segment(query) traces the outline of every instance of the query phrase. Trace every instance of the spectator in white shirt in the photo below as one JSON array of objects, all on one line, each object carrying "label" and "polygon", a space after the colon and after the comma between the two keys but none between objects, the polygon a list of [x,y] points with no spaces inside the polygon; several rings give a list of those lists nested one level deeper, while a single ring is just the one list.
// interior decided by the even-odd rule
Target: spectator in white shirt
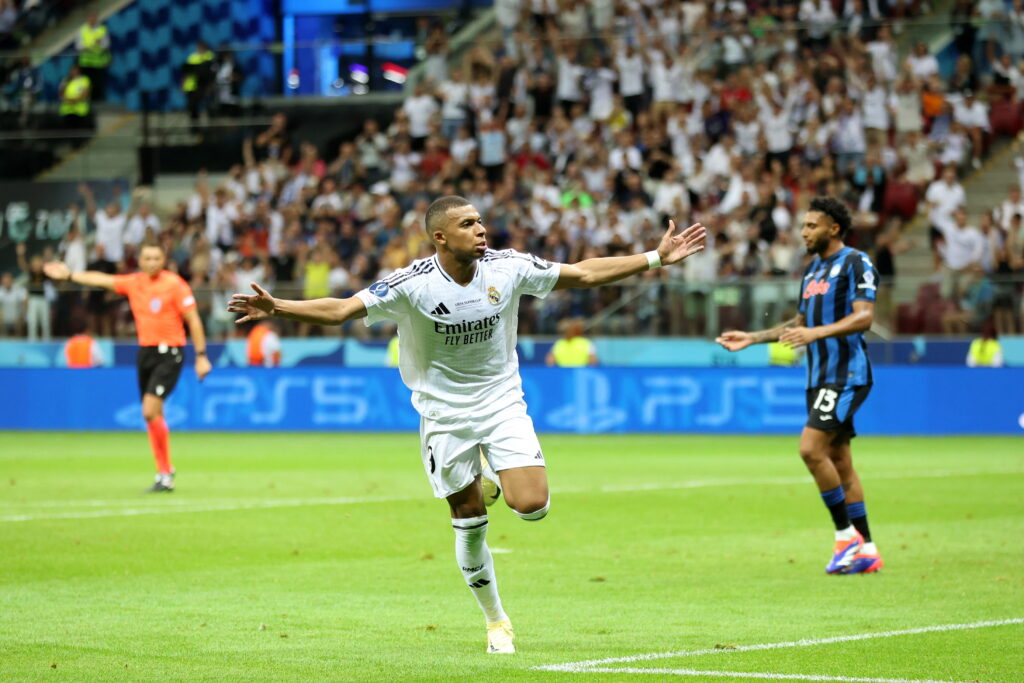
[{"label": "spectator in white shirt", "polygon": [[462,70],[456,67],[451,70],[449,78],[438,86],[437,93],[442,101],[441,114],[442,119],[441,126],[441,134],[447,140],[454,139],[457,131],[466,121],[467,108],[469,104],[469,87],[462,77]]},{"label": "spectator in white shirt", "polygon": [[131,217],[128,221],[124,239],[125,243],[137,249],[146,237],[147,229],[151,230],[154,236],[160,231],[161,224],[156,215],[152,213],[151,206],[147,203],[141,203],[137,211]]},{"label": "spectator in white shirt", "polygon": [[116,263],[124,259],[124,234],[127,221],[127,217],[121,210],[119,205],[114,202],[109,202],[103,211],[94,211],[93,216],[93,221],[96,228],[96,242],[104,245],[104,250],[107,260]]},{"label": "spectator in white shirt", "polygon": [[944,245],[939,249],[943,256],[944,265],[951,271],[958,272],[981,268],[985,249],[984,238],[980,230],[976,227],[968,225],[967,216],[963,208],[959,208],[954,211],[951,225],[944,232]]},{"label": "spectator in white shirt", "polygon": [[83,183],[79,185],[79,192],[85,200],[87,214],[91,219],[96,231],[95,238],[96,244],[102,245],[106,261],[116,263],[124,259],[124,234],[127,222],[127,218],[116,201],[111,200],[101,212],[98,207],[92,190],[87,184]]},{"label": "spectator in white shirt", "polygon": [[775,99],[761,97],[757,100],[762,107],[760,114],[760,118],[769,158],[780,160],[784,166],[788,163],[789,155],[793,145],[793,136],[789,126],[791,110],[787,103],[784,104]]},{"label": "spectator in white shirt", "polygon": [[887,140],[888,132],[891,127],[891,113],[895,105],[895,99],[889,93],[886,87],[876,77],[874,73],[869,73],[865,89],[862,93],[862,109],[865,132],[868,144],[884,144]]},{"label": "spectator in white shirt", "polygon": [[600,55],[593,54],[591,67],[586,74],[584,81],[590,100],[589,117],[594,121],[603,123],[607,120],[613,111],[614,103],[614,85],[616,77],[615,72],[608,66]]},{"label": "spectator in white shirt", "polygon": [[581,81],[585,69],[578,63],[578,51],[573,47],[561,49],[557,60],[556,83],[556,98],[564,113],[568,115],[573,104],[582,100]]},{"label": "spectator in white shirt", "polygon": [[834,11],[830,0],[803,0],[800,4],[798,16],[801,22],[807,23],[807,33],[812,43],[823,46],[828,42],[830,32],[837,22],[837,17]]},{"label": "spectator in white shirt", "polygon": [[958,183],[956,167],[948,166],[943,169],[942,176],[930,184],[925,194],[925,199],[928,206],[928,215],[932,230],[932,239],[941,238],[952,226],[954,212],[965,205],[965,193],[963,187]]},{"label": "spectator in white shirt", "polygon": [[684,215],[688,214],[690,205],[688,190],[683,182],[684,178],[679,161],[673,160],[668,171],[664,175],[655,192],[653,207],[660,215],[670,217],[679,216],[681,221]]},{"label": "spectator in white shirt", "polygon": [[970,144],[968,135],[963,125],[958,122],[953,121],[950,126],[949,131],[941,142],[941,147],[937,159],[941,164],[946,165],[960,166],[965,162],[968,149]]},{"label": "spectator in white shirt", "polygon": [[865,48],[870,55],[874,74],[883,83],[889,83],[896,79],[897,73],[897,48],[892,39],[891,30],[888,25],[883,24],[879,28],[875,39],[866,44]]},{"label": "spectator in white shirt", "polygon": [[456,139],[451,143],[450,150],[452,158],[457,164],[466,165],[472,151],[478,148],[478,144],[476,139],[470,136],[468,127],[464,125],[458,128]]},{"label": "spectator in white shirt", "polygon": [[682,65],[676,62],[668,51],[652,53],[649,60],[651,77],[652,93],[652,113],[656,121],[663,121],[676,106],[677,84],[685,77]]},{"label": "spectator in white shirt", "polygon": [[1004,230],[1009,231],[1012,225],[1014,215],[1020,215],[1024,216],[1024,201],[1022,201],[1020,186],[1011,186],[1009,190],[1009,196],[997,208],[995,212],[995,216],[1000,227]]},{"label": "spectator in white shirt", "polygon": [[893,102],[895,125],[898,140],[903,140],[908,133],[919,132],[923,129],[923,121],[921,95],[911,78],[905,77],[898,81],[893,98]]},{"label": "spectator in white shirt", "polygon": [[26,318],[26,304],[28,297],[26,288],[14,280],[12,273],[4,272],[0,278],[0,336],[12,336],[20,333]]},{"label": "spectator in white shirt", "polygon": [[228,200],[228,192],[223,188],[218,188],[214,194],[214,202],[206,208],[206,235],[209,242],[213,247],[219,247],[223,252],[231,251],[234,247],[234,225],[240,218],[240,214],[236,205]]},{"label": "spectator in white shirt", "polygon": [[730,176],[733,163],[733,157],[738,155],[740,150],[736,146],[734,137],[727,134],[722,136],[719,142],[712,146],[704,157],[703,162],[703,168],[712,178],[722,176]]},{"label": "spectator in white shirt", "polygon": [[975,98],[973,91],[967,90],[964,94],[963,100],[954,105],[954,120],[964,127],[972,145],[972,163],[976,169],[981,166],[980,158],[983,148],[985,133],[990,130],[987,107]]},{"label": "spectator in white shirt", "polygon": [[414,90],[414,94],[403,103],[402,107],[408,117],[409,125],[409,134],[411,138],[411,144],[413,151],[420,151],[424,148],[426,139],[430,133],[430,124],[433,117],[439,110],[438,104],[433,96],[427,92],[423,83],[419,83]]},{"label": "spectator in white shirt", "polygon": [[915,46],[913,53],[908,55],[904,63],[910,70],[916,78],[923,81],[931,76],[939,73],[939,65],[936,57],[929,52],[927,44],[923,42],[918,42]]},{"label": "spectator in white shirt", "polygon": [[616,172],[620,172],[627,169],[637,170],[641,168],[643,163],[642,155],[633,138],[633,134],[627,130],[623,130],[617,136],[616,141],[616,145],[609,154],[609,166]]},{"label": "spectator in white shirt", "polygon": [[844,175],[848,174],[862,159],[866,150],[866,142],[863,121],[861,115],[853,101],[848,98],[842,102],[833,133],[833,145],[837,155],[837,170]]},{"label": "spectator in white shirt", "polygon": [[416,179],[422,158],[420,154],[412,150],[409,139],[399,139],[395,145],[395,149],[391,158],[391,167],[390,186],[400,192],[405,191]]},{"label": "spectator in white shirt", "polygon": [[88,265],[88,261],[87,248],[84,239],[76,221],[73,221],[71,227],[58,247],[58,252],[61,256],[61,258],[72,272],[86,270]]}]

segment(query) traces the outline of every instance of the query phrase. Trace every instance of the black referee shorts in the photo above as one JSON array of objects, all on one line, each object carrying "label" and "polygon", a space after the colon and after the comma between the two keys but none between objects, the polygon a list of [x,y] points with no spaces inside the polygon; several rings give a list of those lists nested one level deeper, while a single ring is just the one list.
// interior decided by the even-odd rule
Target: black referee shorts
[{"label": "black referee shorts", "polygon": [[137,370],[140,395],[151,394],[163,399],[169,396],[174,389],[182,371],[184,356],[184,347],[171,347],[163,345],[140,347],[137,357]]}]

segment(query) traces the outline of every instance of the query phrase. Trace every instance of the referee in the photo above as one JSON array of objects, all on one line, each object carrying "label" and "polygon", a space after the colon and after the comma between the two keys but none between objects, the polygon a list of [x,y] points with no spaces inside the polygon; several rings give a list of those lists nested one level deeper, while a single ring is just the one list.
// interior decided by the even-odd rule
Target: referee
[{"label": "referee", "polygon": [[109,289],[128,298],[136,326],[140,348],[137,358],[138,381],[143,415],[146,422],[157,471],[155,482],[147,492],[170,492],[174,490],[174,469],[171,462],[169,443],[169,431],[163,412],[163,402],[173,391],[182,370],[186,340],[183,323],[187,323],[196,353],[195,372],[201,382],[210,371],[211,365],[207,357],[205,333],[191,288],[180,276],[164,269],[167,256],[158,243],[146,243],[141,248],[139,260],[140,272],[124,275],[113,275],[96,271],[73,272],[62,262],[45,263],[44,271],[50,279],[67,281],[87,286]]}]

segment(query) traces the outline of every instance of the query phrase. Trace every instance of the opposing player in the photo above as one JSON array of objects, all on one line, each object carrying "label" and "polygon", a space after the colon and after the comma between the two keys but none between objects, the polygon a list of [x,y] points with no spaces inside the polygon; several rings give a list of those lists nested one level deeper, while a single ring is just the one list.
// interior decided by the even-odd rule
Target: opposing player
[{"label": "opposing player", "polygon": [[96,271],[73,272],[62,262],[45,263],[44,271],[50,279],[67,281],[87,286],[109,289],[128,297],[136,326],[140,348],[137,357],[138,384],[142,400],[142,412],[146,422],[157,471],[154,483],[148,492],[170,492],[174,490],[174,469],[170,457],[169,430],[163,414],[163,403],[174,389],[182,370],[186,340],[183,323],[188,325],[196,355],[195,371],[200,381],[210,372],[211,366],[207,358],[204,328],[190,287],[181,277],[164,269],[166,258],[163,248],[155,243],[142,245],[139,257],[140,272],[124,275],[113,275]]},{"label": "opposing player", "polygon": [[421,259],[348,298],[295,301],[276,299],[253,283],[256,295],[236,294],[228,305],[231,311],[245,314],[237,323],[277,316],[308,323],[336,325],[365,316],[367,325],[386,319],[397,321],[399,330],[399,367],[403,381],[412,391],[412,401],[420,415],[421,459],[435,497],[447,499],[455,532],[455,555],[460,570],[486,617],[489,653],[515,653],[512,626],[499,598],[492,558],[486,542],[488,518],[481,490],[481,451],[498,478],[507,503],[524,521],[542,520],[550,505],[544,455],[524,403],[516,349],[519,298],[525,294],[543,298],[554,289],[585,288],[608,284],[652,268],[674,264],[702,250],[706,230],[697,223],[678,235],[671,222],[656,251],[628,256],[589,259],[573,265],[552,263],[514,250],[496,251],[487,248],[485,228],[478,210],[461,197],[447,196],[433,202],[425,215],[426,228],[437,254]]},{"label": "opposing player", "polygon": [[801,233],[809,253],[816,256],[803,273],[798,315],[774,328],[757,332],[727,331],[715,340],[730,351],[738,351],[752,344],[779,341],[794,348],[806,346],[808,359],[807,392],[808,421],[802,432],[799,448],[802,459],[815,480],[836,528],[833,555],[826,568],[828,574],[874,573],[881,569],[884,563],[871,539],[861,483],[852,463],[850,440],[856,435],[852,417],[869,394],[872,384],[872,374],[863,333],[872,325],[878,273],[867,255],[845,245],[843,241],[852,224],[847,208],[834,198],[815,198],[808,206]]}]

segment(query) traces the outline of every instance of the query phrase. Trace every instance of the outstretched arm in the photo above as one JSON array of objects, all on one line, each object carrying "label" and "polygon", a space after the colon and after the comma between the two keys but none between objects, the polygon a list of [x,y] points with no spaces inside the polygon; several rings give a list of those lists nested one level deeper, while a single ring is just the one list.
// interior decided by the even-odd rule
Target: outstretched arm
[{"label": "outstretched arm", "polygon": [[62,280],[92,287],[97,287],[111,290],[115,290],[115,279],[113,275],[97,271],[84,271],[72,272],[65,263],[58,261],[45,263],[43,268],[45,275],[54,280]]},{"label": "outstretched arm", "polygon": [[251,287],[258,294],[250,295],[235,293],[228,304],[228,310],[235,313],[243,313],[243,317],[236,320],[236,324],[274,317],[284,318],[301,322],[322,325],[340,325],[350,320],[362,318],[368,315],[365,306],[356,296],[344,299],[326,298],[304,301],[276,299],[258,285],[252,282]]},{"label": "outstretched arm", "polygon": [[803,314],[797,314],[795,317],[772,328],[755,332],[735,331],[726,331],[714,340],[729,351],[738,351],[753,344],[779,341],[782,336],[788,331],[795,328],[807,329],[803,327],[806,321]]},{"label": "outstretched arm", "polygon": [[644,254],[616,257],[607,257],[588,259],[575,264],[561,264],[555,290],[573,288],[589,288],[608,284],[639,273],[654,267],[671,265],[703,250],[707,230],[700,224],[694,224],[676,236],[674,222],[670,220],[669,226],[656,251]]}]

